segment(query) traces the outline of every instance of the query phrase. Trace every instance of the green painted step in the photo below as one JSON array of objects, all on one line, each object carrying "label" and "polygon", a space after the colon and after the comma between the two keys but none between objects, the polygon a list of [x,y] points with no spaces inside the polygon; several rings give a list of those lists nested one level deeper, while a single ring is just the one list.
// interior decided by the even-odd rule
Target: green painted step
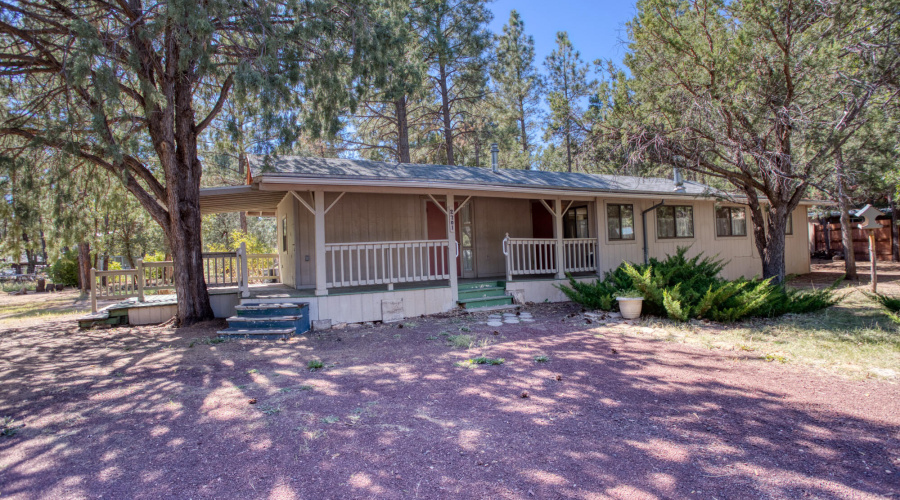
[{"label": "green painted step", "polygon": [[498,296],[496,297],[487,297],[463,301],[459,301],[461,306],[466,309],[475,309],[491,307],[513,305],[513,297],[509,296]]},{"label": "green painted step", "polygon": [[505,281],[488,281],[484,282],[478,282],[460,283],[458,286],[458,290],[461,291],[474,290],[488,288],[495,288],[499,287],[505,289]]},{"label": "green painted step", "polygon": [[484,288],[464,290],[460,290],[458,294],[458,298],[460,302],[464,302],[468,300],[489,297],[501,297],[506,295],[505,287],[487,287],[489,288]]}]

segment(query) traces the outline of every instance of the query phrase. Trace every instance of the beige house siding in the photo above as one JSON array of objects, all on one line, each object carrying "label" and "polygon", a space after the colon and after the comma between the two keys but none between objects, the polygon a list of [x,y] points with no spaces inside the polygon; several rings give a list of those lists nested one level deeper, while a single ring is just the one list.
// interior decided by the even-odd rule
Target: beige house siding
[{"label": "beige house siding", "polygon": [[[346,193],[325,216],[326,243],[347,243],[427,239],[426,203],[429,198],[417,195]],[[722,237],[716,236],[714,210],[716,202],[709,200],[667,201],[667,205],[689,205],[694,207],[694,238],[661,239],[656,236],[656,210],[646,213],[649,256],[659,258],[675,252],[678,246],[690,246],[689,256],[702,251],[708,255],[716,255],[728,261],[722,276],[731,279],[741,276],[750,278],[761,274],[761,262],[753,240],[749,218],[747,236]],[[532,218],[532,199],[473,197],[471,201],[473,210],[476,250],[476,270],[479,277],[499,277],[505,274],[505,258],[502,252],[502,240],[508,232],[513,237],[533,237]],[[599,198],[596,203],[589,203],[591,235],[595,237],[599,227],[600,254],[600,271],[613,270],[624,261],[643,262],[641,212],[656,204],[658,200],[631,200]],[[301,289],[315,286],[315,249],[314,216],[289,192],[277,206],[278,247],[284,283]],[[786,271],[790,274],[809,273],[807,207],[801,205],[793,214],[794,234],[786,236]],[[635,220],[635,240],[609,241],[607,233],[606,207],[608,203],[633,204]],[[288,249],[283,251],[281,241],[281,217],[288,217]],[[325,198],[325,207],[331,206],[339,193],[328,192]],[[304,192],[299,194],[312,206],[310,193]]]},{"label": "beige house siding", "polygon": [[480,277],[499,276],[504,276],[506,271],[506,262],[502,250],[502,242],[507,232],[511,237],[528,238],[533,236],[531,209],[531,200],[523,199],[489,198],[480,197],[472,199],[473,207],[475,238],[476,269]]}]

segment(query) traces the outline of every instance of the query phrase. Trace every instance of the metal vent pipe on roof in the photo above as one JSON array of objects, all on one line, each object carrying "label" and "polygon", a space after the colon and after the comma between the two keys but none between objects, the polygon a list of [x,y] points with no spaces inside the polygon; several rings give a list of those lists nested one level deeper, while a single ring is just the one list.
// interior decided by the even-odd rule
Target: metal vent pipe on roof
[{"label": "metal vent pipe on roof", "polygon": [[683,178],[679,168],[675,167],[673,170],[673,179],[675,187],[674,190],[677,191],[683,191],[685,190]]},{"label": "metal vent pipe on roof", "polygon": [[496,173],[499,167],[498,162],[498,158],[499,148],[497,143],[491,143],[491,161],[492,171]]}]

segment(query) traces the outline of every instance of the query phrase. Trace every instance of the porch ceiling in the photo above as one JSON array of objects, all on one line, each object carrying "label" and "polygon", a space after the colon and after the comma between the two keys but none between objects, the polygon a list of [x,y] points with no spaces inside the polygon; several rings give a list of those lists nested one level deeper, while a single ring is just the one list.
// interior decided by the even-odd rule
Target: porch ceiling
[{"label": "porch ceiling", "polygon": [[283,191],[261,191],[255,186],[246,185],[244,186],[237,186],[206,188],[200,190],[200,199],[201,213],[204,215],[217,213],[238,212],[247,212],[253,214],[273,216],[278,204],[287,193]]}]

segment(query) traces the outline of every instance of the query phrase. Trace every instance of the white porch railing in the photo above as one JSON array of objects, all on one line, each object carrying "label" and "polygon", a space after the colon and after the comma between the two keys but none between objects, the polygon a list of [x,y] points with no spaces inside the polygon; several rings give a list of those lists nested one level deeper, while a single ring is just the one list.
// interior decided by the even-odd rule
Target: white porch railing
[{"label": "white porch railing", "polygon": [[387,284],[450,279],[448,262],[449,240],[416,240],[405,241],[325,244],[326,287],[339,287],[380,284]]},{"label": "white porch railing", "polygon": [[575,239],[563,239],[564,271],[570,273],[597,271],[595,258],[597,246],[597,240],[592,238],[579,238]]},{"label": "white porch railing", "polygon": [[[135,269],[102,271],[91,269],[91,302],[92,312],[97,312],[97,300],[123,300],[136,297],[143,302],[145,292],[154,292],[175,289],[174,271],[174,263],[170,261],[144,262],[140,259],[136,262]],[[249,296],[249,285],[250,281],[263,282],[279,281],[278,260],[277,254],[247,254],[243,242],[237,252],[218,252],[202,254],[203,275],[208,287],[219,287],[236,286],[243,297]]]},{"label": "white porch railing", "polygon": [[530,275],[549,274],[557,272],[556,255],[557,239],[517,238],[511,238],[507,236],[503,241],[503,252],[506,256],[507,272],[507,280],[511,280],[514,275]]},{"label": "white porch railing", "polygon": [[[506,259],[506,269],[507,281],[513,280],[514,276],[557,274],[559,270],[557,260],[557,246],[560,242],[554,238],[512,238],[507,235],[502,242],[502,249]],[[562,239],[563,272],[568,273],[591,272],[597,271],[597,258],[598,244],[597,239],[591,238]]]}]

